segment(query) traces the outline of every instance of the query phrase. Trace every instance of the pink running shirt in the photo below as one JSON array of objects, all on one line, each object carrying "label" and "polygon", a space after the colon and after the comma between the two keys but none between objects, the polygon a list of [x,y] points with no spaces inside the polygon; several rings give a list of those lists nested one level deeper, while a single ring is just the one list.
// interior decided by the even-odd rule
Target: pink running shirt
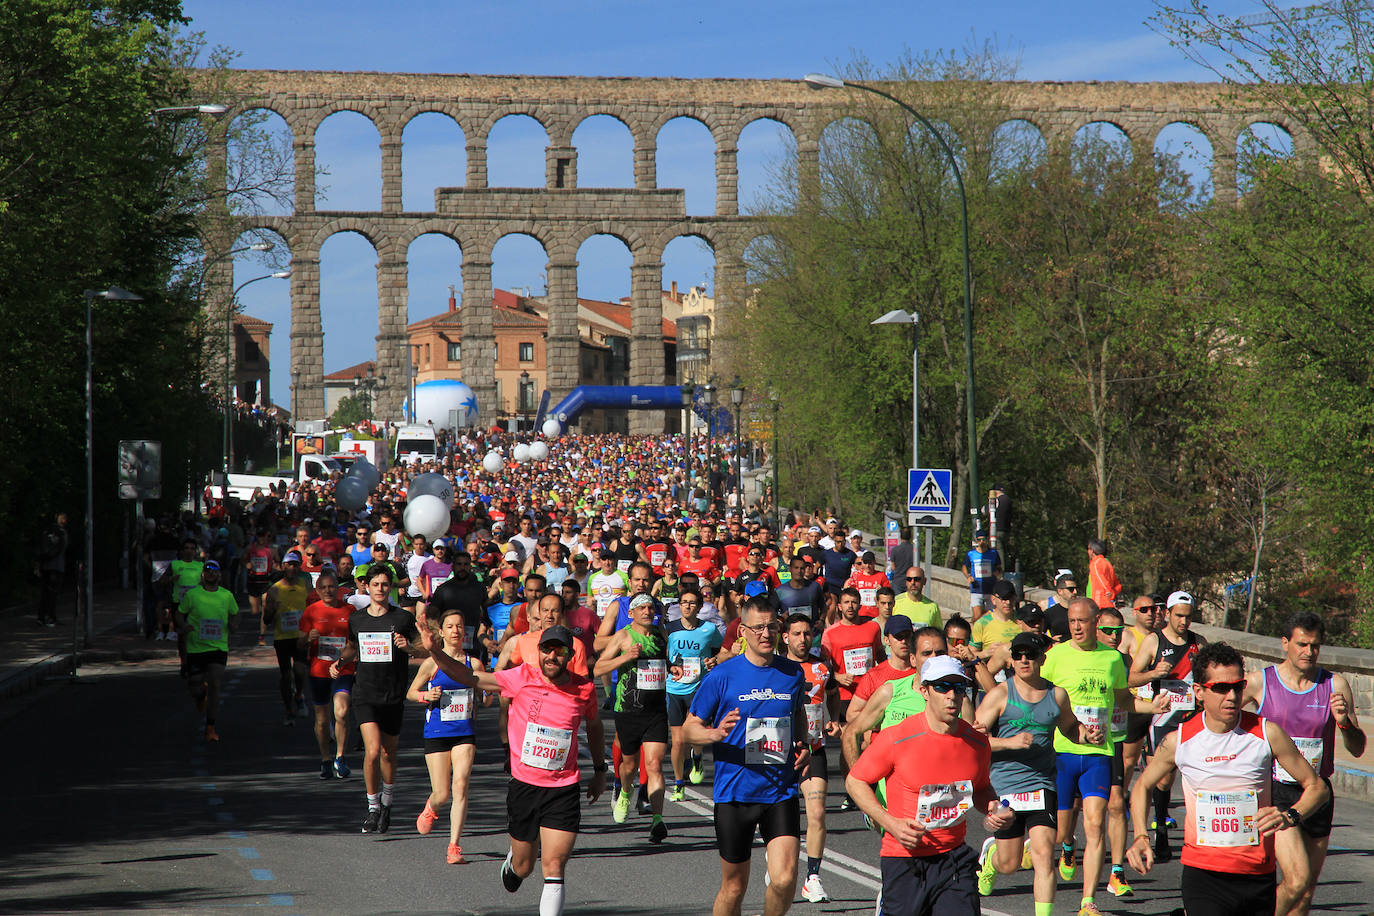
[{"label": "pink running shirt", "polygon": [[598,715],[593,681],[586,677],[569,674],[569,680],[560,686],[547,681],[538,665],[521,664],[494,673],[502,696],[511,700],[508,718],[508,734],[511,757],[511,774],[515,779],[533,786],[556,788],[577,784],[579,777],[577,730],[582,720]]}]

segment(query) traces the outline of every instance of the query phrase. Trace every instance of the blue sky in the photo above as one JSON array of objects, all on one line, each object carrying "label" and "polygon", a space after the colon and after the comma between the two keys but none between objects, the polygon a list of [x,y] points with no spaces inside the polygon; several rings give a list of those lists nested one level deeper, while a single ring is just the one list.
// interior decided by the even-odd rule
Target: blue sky
[{"label": "blue sky", "polygon": [[[353,0],[186,0],[184,10],[211,45],[225,45],[241,53],[237,65],[251,68],[502,74],[794,78],[813,70],[833,71],[859,55],[879,67],[912,51],[958,48],[990,38],[1020,58],[1023,79],[1156,81],[1209,79],[1145,24],[1155,6],[1141,0],[1043,3],[967,1],[958,4],[911,2],[820,3],[813,0],[673,3],[614,0],[575,2],[456,0],[386,4]],[[376,331],[375,255],[365,240],[345,234],[329,240],[321,255],[326,373],[373,357]],[[330,170],[324,207],[376,209],[381,195],[376,133],[361,116],[337,115],[326,122],[317,141],[318,160]],[[405,137],[405,205],[432,209],[433,187],[462,184],[462,148],[456,128],[438,117],[414,125]],[[710,138],[683,125],[680,135],[660,138],[659,185],[686,188],[688,212],[709,211],[714,183]],[[449,285],[461,286],[457,246],[428,236],[410,248],[410,321],[445,309]],[[543,137],[538,126],[508,118],[493,137],[491,185],[543,184]],[[589,123],[576,135],[581,186],[630,184],[629,135],[608,118],[604,124]],[[240,298],[249,313],[273,323],[273,400],[289,405],[289,280],[256,282]],[[620,244],[593,240],[580,253],[579,294],[612,300],[630,293],[629,254]],[[495,285],[542,292],[545,256],[533,240],[508,237],[494,253]],[[761,123],[740,142],[741,206],[767,182],[768,162],[780,148],[781,138]],[[711,253],[683,239],[665,253],[664,285],[711,283]],[[1215,6],[1231,15],[1256,11],[1253,1],[1231,0]],[[237,261],[236,283],[266,272],[258,263]]]}]

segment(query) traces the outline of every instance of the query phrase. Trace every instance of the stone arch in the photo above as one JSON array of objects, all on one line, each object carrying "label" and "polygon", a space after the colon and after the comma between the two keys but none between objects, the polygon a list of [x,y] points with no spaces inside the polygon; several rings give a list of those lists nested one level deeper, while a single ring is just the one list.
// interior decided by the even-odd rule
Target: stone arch
[{"label": "stone arch", "polygon": [[361,115],[371,122],[379,136],[383,135],[383,128],[388,125],[390,119],[384,107],[364,100],[338,98],[340,99],[327,99],[311,104],[302,105],[299,109],[304,118],[303,132],[313,140],[319,128],[330,116],[342,112],[351,112]]},{"label": "stone arch", "polygon": [[1198,120],[1177,120],[1160,125],[1154,133],[1151,148],[1157,160],[1173,159],[1191,185],[1186,199],[1190,202],[1200,204],[1214,197],[1213,173],[1217,162],[1216,147],[1206,127]]},{"label": "stone arch", "polygon": [[[459,122],[446,111],[421,111],[406,120],[399,135],[402,141],[401,154],[403,209],[414,212],[426,212],[435,209],[434,190],[440,187],[457,187],[466,185],[466,136]],[[446,136],[456,130],[458,137]]]},{"label": "stone arch", "polygon": [[[327,117],[320,120],[312,133],[315,163],[328,173],[316,185],[313,209],[352,212],[374,212],[382,210],[383,190],[382,135],[373,119],[351,107],[341,106]],[[332,129],[326,126],[332,118],[337,126]],[[329,135],[336,129],[342,135],[337,138]],[[332,151],[336,143],[341,147],[339,152]],[[371,145],[372,137],[376,137],[376,146]],[[326,135],[321,143],[321,132]]]},{"label": "stone arch", "polygon": [[445,115],[453,121],[466,138],[472,135],[477,126],[476,119],[471,109],[458,103],[440,99],[425,99],[413,103],[400,110],[395,116],[398,129],[403,132],[415,118],[427,114],[438,114]]},{"label": "stone arch", "polygon": [[[321,240],[318,250],[319,287],[313,310],[318,337],[318,349],[310,367],[304,368],[303,375],[312,376],[316,364],[321,374],[319,384],[323,387],[323,375],[369,360],[376,360],[378,377],[387,376],[381,391],[396,387],[398,366],[389,366],[376,337],[384,322],[384,307],[379,291],[382,264],[386,259],[373,238],[358,225],[340,225]],[[378,405],[385,405],[385,399],[379,394]],[[369,248],[376,259],[365,256]]]},{"label": "stone arch", "polygon": [[576,187],[615,188],[632,188],[636,186],[635,173],[635,150],[638,143],[633,131],[623,118],[607,112],[596,112],[580,119],[570,134],[569,143],[576,151]]},{"label": "stone arch", "polygon": [[[494,114],[487,118],[481,135],[486,151],[488,187],[509,187],[513,188],[548,187],[547,150],[554,144],[547,116],[540,114],[534,106],[518,106],[532,110],[505,110],[498,116]],[[543,133],[544,142],[539,144],[532,129],[525,123],[526,119],[533,121]],[[507,141],[501,135],[505,129],[517,133],[513,140]],[[505,180],[508,174],[519,177],[520,183]],[[507,124],[506,128],[499,128],[503,121]],[[493,141],[497,149],[493,153]]]},{"label": "stone arch", "polygon": [[395,249],[404,253],[414,241],[423,235],[443,235],[453,240],[462,251],[467,251],[473,242],[460,221],[441,217],[436,217],[409,221],[404,230],[395,237]]},{"label": "stone arch", "polygon": [[[223,145],[211,148],[223,155],[226,190],[237,212],[258,215],[287,216],[294,211],[295,187],[296,180],[293,152],[297,135],[289,119],[272,105],[249,105],[234,109],[225,129]],[[281,157],[282,173],[271,172],[278,153]],[[264,146],[270,147],[274,154],[262,156]]]},{"label": "stone arch", "polygon": [[[796,134],[787,121],[761,113],[742,122],[735,143],[743,146],[742,168],[737,166],[736,183],[736,207],[728,210],[718,206],[717,215],[732,215],[738,212],[754,212],[763,205],[764,192],[770,185],[785,193],[789,191],[795,196],[798,179],[798,151]],[[778,139],[770,142],[760,136],[765,121],[777,125]],[[778,128],[787,130],[784,135]]]},{"label": "stone arch", "polygon": [[1296,144],[1293,132],[1279,121],[1264,115],[1246,119],[1239,127],[1233,151],[1235,166],[1235,191],[1242,196],[1252,188],[1258,174],[1268,160],[1292,158],[1296,152]]},{"label": "stone arch", "polygon": [[645,125],[647,133],[655,138],[669,121],[683,118],[700,122],[715,138],[721,127],[721,123],[714,110],[693,105],[684,105],[680,106],[667,106],[660,109]]},{"label": "stone arch", "polygon": [[1101,150],[1123,161],[1129,161],[1133,158],[1132,137],[1125,128],[1113,120],[1098,119],[1085,121],[1074,130],[1070,144],[1070,151],[1075,163],[1081,164],[1084,157],[1091,152]]},{"label": "stone arch", "polygon": [[618,240],[634,255],[638,256],[645,251],[646,241],[643,235],[636,229],[619,220],[606,219],[576,227],[566,238],[566,244],[559,247],[559,253],[570,252],[576,257],[576,253],[587,240],[596,235],[609,236]]},{"label": "stone arch", "polygon": [[1031,166],[1044,160],[1049,151],[1047,139],[1042,129],[1032,120],[1022,117],[1012,117],[1000,123],[993,129],[989,143],[988,166],[990,173],[994,178],[1012,170]]},{"label": "stone arch", "polygon": [[354,233],[365,238],[378,254],[379,259],[392,254],[392,241],[388,239],[376,222],[365,217],[349,216],[340,216],[323,222],[315,231],[305,246],[308,250],[319,252],[333,235],[341,233]]},{"label": "stone arch", "polygon": [[699,177],[707,174],[705,169],[694,170],[687,163],[710,162],[717,154],[717,144],[710,124],[695,114],[682,113],[666,119],[656,119],[653,128],[655,186],[659,188],[668,187],[682,187],[686,214],[709,216],[715,212],[719,178],[713,170],[709,184]]}]

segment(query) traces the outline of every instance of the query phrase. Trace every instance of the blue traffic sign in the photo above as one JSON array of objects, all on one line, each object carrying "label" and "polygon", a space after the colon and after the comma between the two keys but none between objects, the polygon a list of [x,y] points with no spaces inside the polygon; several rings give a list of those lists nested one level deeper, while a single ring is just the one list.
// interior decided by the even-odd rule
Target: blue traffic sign
[{"label": "blue traffic sign", "polygon": [[948,469],[932,469],[918,468],[908,470],[907,511],[939,515],[949,515],[952,511],[952,471]]}]

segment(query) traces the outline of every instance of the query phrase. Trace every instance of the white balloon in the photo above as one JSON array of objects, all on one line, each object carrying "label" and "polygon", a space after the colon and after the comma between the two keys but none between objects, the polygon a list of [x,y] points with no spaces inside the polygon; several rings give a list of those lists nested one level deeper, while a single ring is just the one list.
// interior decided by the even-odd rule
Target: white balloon
[{"label": "white balloon", "polygon": [[542,430],[544,436],[550,438],[554,438],[560,435],[562,431],[561,425],[556,418],[551,417],[546,419],[543,425]]},{"label": "white balloon", "polygon": [[495,474],[502,471],[505,464],[504,459],[499,452],[494,450],[487,453],[482,462],[483,468],[489,473]]},{"label": "white balloon", "polygon": [[422,535],[431,540],[446,534],[450,523],[449,507],[437,496],[423,495],[414,498],[407,503],[404,514],[404,523],[406,531],[412,535]]},{"label": "white balloon", "polygon": [[513,450],[513,458],[518,463],[524,463],[530,460],[530,450],[528,445],[521,443],[515,446]]},{"label": "white balloon", "polygon": [[549,447],[544,441],[535,441],[529,445],[528,449],[530,458],[535,461],[543,461],[547,459],[549,454]]}]

